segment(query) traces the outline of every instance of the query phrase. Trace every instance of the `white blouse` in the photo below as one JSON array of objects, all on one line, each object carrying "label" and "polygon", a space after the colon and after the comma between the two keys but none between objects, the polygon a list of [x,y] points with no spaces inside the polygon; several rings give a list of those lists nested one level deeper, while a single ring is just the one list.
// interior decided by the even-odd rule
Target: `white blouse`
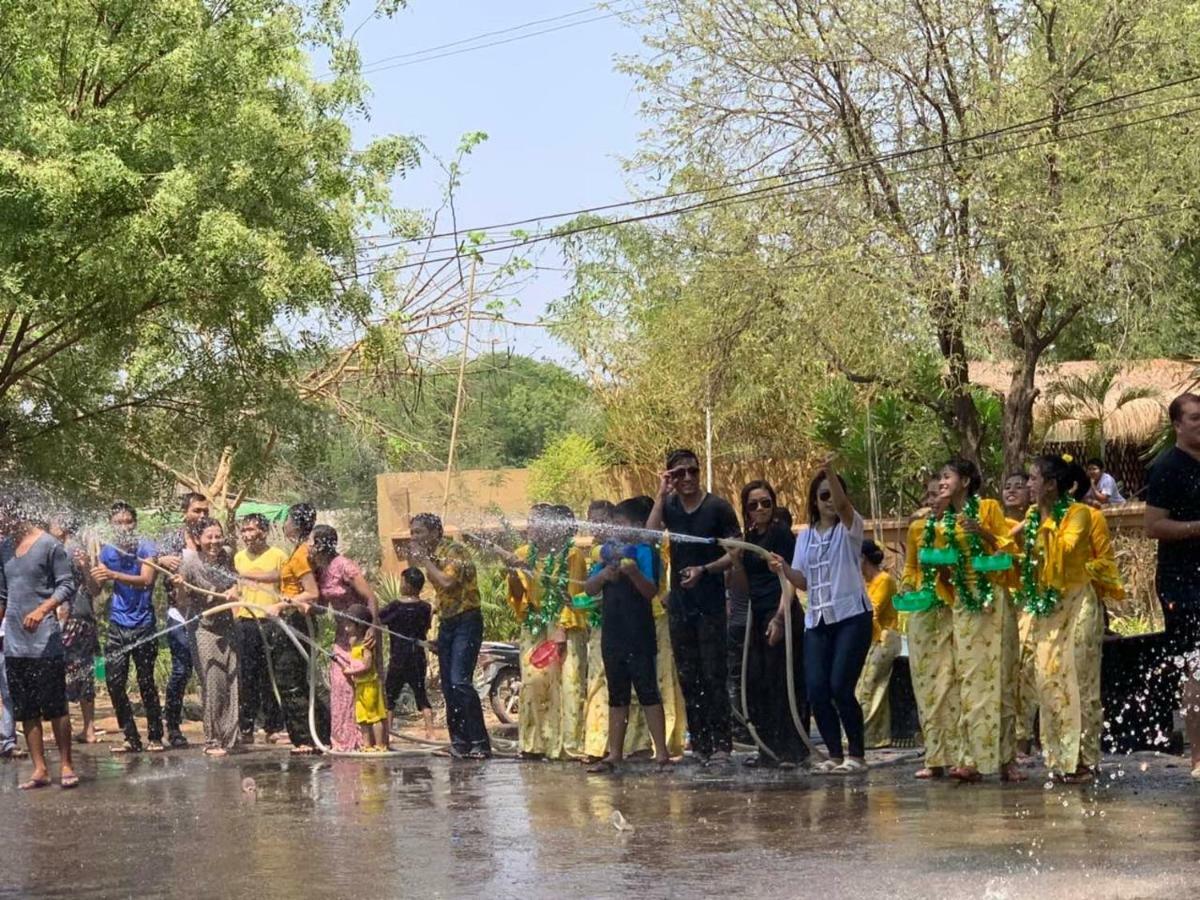
[{"label": "white blouse", "polygon": [[823,533],[811,526],[799,532],[791,566],[805,577],[807,584],[808,607],[805,619],[805,628],[812,628],[820,624],[833,624],[872,609],[866,591],[861,569],[861,555],[864,536],[864,521],[856,511],[849,529],[839,522]]}]

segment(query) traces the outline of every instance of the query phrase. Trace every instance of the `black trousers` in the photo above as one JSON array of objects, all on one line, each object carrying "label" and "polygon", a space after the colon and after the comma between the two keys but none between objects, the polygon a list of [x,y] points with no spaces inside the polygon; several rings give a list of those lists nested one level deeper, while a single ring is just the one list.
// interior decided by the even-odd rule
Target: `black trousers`
[{"label": "black trousers", "polygon": [[239,654],[239,710],[240,728],[243,733],[253,732],[259,713],[263,715],[265,730],[269,733],[281,732],[284,727],[283,715],[271,684],[268,663],[268,649],[265,639],[267,624],[255,619],[238,618],[237,631]]},{"label": "black trousers", "polygon": [[831,758],[840,758],[842,754],[842,733],[844,729],[849,756],[862,758],[865,753],[864,717],[856,696],[856,687],[870,647],[872,632],[872,611],[866,611],[833,624],[819,624],[805,632],[805,665],[808,696],[817,725]]},{"label": "black trousers", "polygon": [[[728,645],[729,696],[732,709],[744,712],[755,727],[760,738],[782,761],[801,762],[810,755],[807,746],[799,736],[792,718],[787,687],[787,649],[783,640],[775,646],[769,646],[766,636],[766,627],[775,611],[755,613],[752,620],[746,671],[746,698],[748,710],[741,711],[742,660],[745,637],[747,605],[735,603],[728,625]],[[793,609],[793,676],[798,710],[803,728],[808,729],[809,715],[803,671],[803,612],[797,603]]]},{"label": "black trousers", "polygon": [[724,606],[713,612],[702,612],[673,603],[669,606],[669,628],[673,652],[684,698],[693,751],[704,758],[716,752],[732,752],[731,716],[726,684],[727,673],[726,618]]},{"label": "black trousers", "polygon": [[385,681],[385,691],[388,710],[394,710],[399,697],[406,684],[412,689],[416,705],[419,710],[432,709],[426,687],[426,680],[428,661],[424,650],[420,648],[398,650],[393,650],[390,659]]},{"label": "black trousers", "polygon": [[125,740],[135,747],[141,747],[141,739],[127,691],[127,683],[131,661],[136,670],[136,679],[147,721],[147,737],[150,742],[161,742],[163,737],[163,722],[159,696],[154,677],[155,662],[159,651],[159,640],[152,640],[133,646],[156,631],[155,624],[151,623],[138,628],[126,628],[109,623],[106,646],[106,684],[118,722],[123,731]]},{"label": "black trousers", "polygon": [[[284,723],[293,747],[314,746],[309,720],[309,687],[308,664],[278,623],[271,622],[264,625],[268,647],[280,694]],[[326,692],[317,685],[315,711],[317,737],[328,747],[330,739],[330,716]],[[285,618],[286,623],[301,634],[308,634],[307,625],[303,616],[293,612]]]}]

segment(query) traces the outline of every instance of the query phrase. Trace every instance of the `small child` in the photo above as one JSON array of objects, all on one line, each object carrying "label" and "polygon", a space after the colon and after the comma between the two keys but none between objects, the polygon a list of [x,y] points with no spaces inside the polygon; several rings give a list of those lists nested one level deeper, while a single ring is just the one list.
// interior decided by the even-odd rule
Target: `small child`
[{"label": "small child", "polygon": [[[416,704],[423,716],[426,738],[433,739],[433,713],[426,689],[427,658],[425,649],[416,642],[426,640],[432,620],[432,606],[419,598],[426,581],[423,573],[415,567],[409,567],[402,574],[401,598],[380,610],[380,622],[391,632],[389,665],[386,677],[386,697],[388,711],[394,713],[402,690],[406,684],[411,687]],[[411,640],[396,636],[403,635]]]},{"label": "small child", "polygon": [[354,683],[356,720],[361,728],[365,752],[381,752],[389,749],[389,740],[386,727],[387,715],[379,675],[375,663],[374,653],[363,644],[371,625],[363,624],[371,619],[370,610],[363,604],[354,604],[347,611],[347,616],[361,621],[350,621],[350,633],[353,644],[349,652],[335,646],[335,656],[346,676]]}]

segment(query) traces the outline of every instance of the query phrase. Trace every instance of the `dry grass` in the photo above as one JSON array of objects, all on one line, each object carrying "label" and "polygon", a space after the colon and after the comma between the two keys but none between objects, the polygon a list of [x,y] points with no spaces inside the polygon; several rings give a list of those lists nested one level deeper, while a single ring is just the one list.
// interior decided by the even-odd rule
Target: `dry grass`
[{"label": "dry grass", "polygon": [[1113,630],[1123,634],[1136,634],[1163,630],[1164,625],[1161,609],[1154,587],[1157,548],[1156,542],[1138,534],[1119,533],[1113,536],[1114,552],[1118,566],[1125,581],[1126,597],[1123,601],[1105,601],[1112,619]]}]

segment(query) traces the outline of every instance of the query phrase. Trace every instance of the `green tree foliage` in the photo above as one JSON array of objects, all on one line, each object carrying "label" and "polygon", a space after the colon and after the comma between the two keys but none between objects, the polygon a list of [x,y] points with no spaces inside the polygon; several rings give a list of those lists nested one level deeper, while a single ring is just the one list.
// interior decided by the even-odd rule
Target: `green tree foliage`
[{"label": "green tree foliage", "polygon": [[607,463],[604,453],[592,439],[570,432],[551,443],[538,458],[530,464],[528,491],[531,502],[545,502],[565,504],[578,514],[582,514],[592,498],[601,495],[607,472]]},{"label": "green tree foliage", "polygon": [[[245,480],[271,464],[266,448],[304,440],[313,421],[296,399],[297,347],[323,352],[322,322],[357,322],[396,293],[384,275],[360,278],[355,235],[360,226],[394,219],[388,182],[418,162],[418,145],[408,138],[386,138],[362,149],[352,146],[348,119],[366,109],[356,53],[340,29],[344,2],[129,0],[99,4],[83,0],[12,0],[0,18],[0,243],[0,455],[9,465],[81,491],[104,492],[116,472],[144,494],[154,481],[214,466],[224,446],[232,449],[232,466]],[[328,52],[334,73],[320,81],[311,73],[307,53]]]},{"label": "green tree foliage", "polygon": [[[1200,157],[1191,135],[1195,82],[1189,82],[1197,49],[1193,7],[1168,1],[1079,0],[995,4],[989,0],[650,0],[634,15],[647,30],[648,57],[625,64],[644,87],[646,113],[654,123],[637,162],[676,191],[690,191],[676,206],[712,203],[629,237],[581,239],[581,258],[570,321],[643,346],[606,352],[633,365],[608,376],[613,390],[652,391],[632,369],[644,362],[652,376],[686,371],[693,381],[664,381],[659,388],[691,436],[706,398],[738,413],[719,435],[748,421],[771,422],[746,448],[798,443],[796,388],[836,373],[926,407],[962,453],[980,461],[994,436],[966,365],[972,357],[1010,362],[1013,374],[1000,422],[1006,466],[1018,465],[1029,445],[1038,362],[1099,348],[1119,353],[1168,315],[1180,287],[1172,261],[1173,249],[1196,229],[1192,210]],[[622,317],[604,324],[596,286],[603,269],[616,269]],[[733,390],[712,384],[714,372],[761,395],[765,420]],[[661,260],[678,262],[674,279]]]}]

